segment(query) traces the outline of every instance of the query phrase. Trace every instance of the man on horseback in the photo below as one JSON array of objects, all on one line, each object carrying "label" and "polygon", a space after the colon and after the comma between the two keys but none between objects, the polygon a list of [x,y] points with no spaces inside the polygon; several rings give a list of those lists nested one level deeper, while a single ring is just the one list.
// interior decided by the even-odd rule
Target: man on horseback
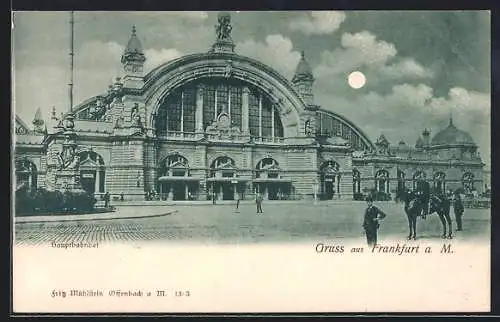
[{"label": "man on horseback", "polygon": [[416,190],[416,194],[419,198],[423,206],[421,216],[422,216],[424,220],[429,213],[430,205],[430,186],[429,182],[426,181],[423,176],[423,172],[416,178],[417,180]]}]

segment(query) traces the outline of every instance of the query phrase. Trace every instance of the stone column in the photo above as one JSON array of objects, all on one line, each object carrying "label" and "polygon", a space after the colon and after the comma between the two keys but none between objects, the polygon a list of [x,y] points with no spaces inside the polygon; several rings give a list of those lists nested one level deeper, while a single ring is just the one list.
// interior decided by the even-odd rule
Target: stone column
[{"label": "stone column", "polygon": [[341,175],[337,175],[336,177],[335,184],[336,182],[336,187],[335,187],[337,196],[340,200],[342,194],[341,193],[341,184],[340,186]]},{"label": "stone column", "polygon": [[195,116],[196,132],[203,132],[203,97],[204,89],[203,85],[199,85],[197,88],[196,95],[196,109]]},{"label": "stone column", "polygon": [[185,200],[188,200],[189,193],[188,182],[185,182]]},{"label": "stone column", "polygon": [[101,192],[99,190],[99,185],[100,175],[99,170],[96,170],[95,172],[94,181],[95,179],[94,185],[95,183],[95,193]]},{"label": "stone column", "polygon": [[242,93],[242,128],[241,126],[242,133],[246,135],[249,134],[249,95],[250,91],[248,87],[244,87]]}]

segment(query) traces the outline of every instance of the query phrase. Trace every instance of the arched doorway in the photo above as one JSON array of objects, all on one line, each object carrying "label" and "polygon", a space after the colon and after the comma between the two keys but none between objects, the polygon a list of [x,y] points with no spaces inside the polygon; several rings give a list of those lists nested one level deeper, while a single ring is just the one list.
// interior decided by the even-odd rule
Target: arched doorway
[{"label": "arched doorway", "polygon": [[399,169],[397,171],[398,190],[399,191],[403,191],[406,187],[405,179],[406,177],[406,173]]},{"label": "arched doorway", "polygon": [[388,171],[384,170],[380,170],[376,172],[375,179],[376,190],[379,192],[383,192],[387,194],[389,193],[389,188],[390,190],[389,183],[389,175]]},{"label": "arched doorway", "polygon": [[474,174],[470,172],[466,172],[463,176],[462,179],[462,183],[465,194],[472,194],[472,192],[474,189]]},{"label": "arched doorway", "polygon": [[433,181],[434,185],[434,191],[438,193],[444,193],[446,188],[445,185],[445,174],[442,172],[436,172],[434,175]]},{"label": "arched doorway", "polygon": [[199,178],[192,177],[190,174],[189,164],[187,159],[183,156],[178,154],[173,154],[168,156],[160,163],[158,183],[158,190],[162,200],[176,201],[177,200],[193,200],[198,198],[199,184]]},{"label": "arched doorway", "polygon": [[321,194],[323,199],[332,200],[334,196],[340,192],[339,190],[340,184],[339,186],[340,176],[339,171],[340,167],[339,164],[334,161],[326,161],[321,165],[320,170],[320,178]]},{"label": "arched doorway", "polygon": [[227,156],[221,156],[213,160],[210,166],[209,178],[207,179],[208,185],[207,185],[209,196],[215,197],[218,200],[234,200],[237,193],[243,191],[241,186],[244,182],[237,176],[238,169],[236,167],[235,161],[231,158]]},{"label": "arched doorway", "polygon": [[22,158],[15,161],[16,186],[16,190],[24,188],[31,190],[37,190],[37,170],[36,166],[33,162],[26,158]]},{"label": "arched doorway", "polygon": [[97,153],[91,150],[86,151],[78,152],[78,156],[80,161],[80,181],[82,189],[92,194],[105,192],[105,172],[104,161],[102,157]]},{"label": "arched doorway", "polygon": [[360,186],[361,180],[361,175],[358,169],[353,169],[353,194],[360,194],[361,192]]},{"label": "arched doorway", "polygon": [[413,176],[412,186],[412,190],[415,191],[418,187],[419,181],[425,181],[426,177],[425,172],[419,170],[415,172]]},{"label": "arched doorway", "polygon": [[263,194],[263,198],[267,200],[275,200],[288,199],[290,192],[290,187],[291,181],[281,178],[280,169],[278,162],[270,156],[259,161],[256,166],[254,185],[256,192]]}]

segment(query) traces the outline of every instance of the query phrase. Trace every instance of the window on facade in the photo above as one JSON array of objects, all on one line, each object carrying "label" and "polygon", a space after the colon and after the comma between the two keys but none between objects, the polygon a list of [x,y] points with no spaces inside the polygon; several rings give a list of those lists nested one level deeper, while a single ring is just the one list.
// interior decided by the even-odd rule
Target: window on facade
[{"label": "window on facade", "polygon": [[259,136],[259,95],[253,91],[251,91],[249,95],[249,130],[251,135],[254,136]]},{"label": "window on facade", "polygon": [[180,155],[171,155],[165,158],[165,160],[161,163],[160,176],[184,176],[188,168],[188,162],[186,158]]},{"label": "window on facade", "polygon": [[472,173],[468,172],[463,175],[463,184],[464,192],[467,194],[471,194],[474,189],[474,176]]},{"label": "window on facade", "polygon": [[166,102],[166,109],[168,114],[167,121],[167,131],[181,131],[181,92],[175,92],[168,97]]},{"label": "window on facade", "polygon": [[445,190],[445,174],[442,172],[438,172],[434,174],[434,188],[436,192],[443,193]]},{"label": "window on facade", "polygon": [[242,122],[242,87],[240,86],[231,86],[230,89],[230,113],[232,126],[235,126],[241,128]]},{"label": "window on facade", "polygon": [[274,110],[275,115],[274,116],[274,136],[277,137],[282,137],[284,136],[284,132],[279,112],[276,110]]},{"label": "window on facade", "polygon": [[224,112],[228,113],[228,86],[223,84],[221,84],[217,86],[217,93],[216,91],[217,97],[217,107],[216,112],[217,110],[217,116],[224,111]]},{"label": "window on facade", "polygon": [[398,178],[398,190],[401,190],[405,188],[405,173],[402,171],[398,170],[398,174],[397,172]]},{"label": "window on facade", "polygon": [[183,114],[183,132],[195,132],[195,124],[196,102],[196,88],[192,87],[189,87],[183,90],[183,102],[182,107],[183,111],[182,116]]},{"label": "window on facade", "polygon": [[419,180],[425,180],[425,173],[422,171],[417,171],[413,176],[413,190],[415,190],[417,189]]},{"label": "window on facade", "polygon": [[[224,112],[230,115],[231,119],[231,125],[241,129],[242,121],[243,99],[242,101],[244,83],[235,82],[228,82],[227,80],[213,81],[209,83],[192,83],[172,92],[164,101],[161,105],[155,117],[155,122],[158,133],[163,133],[169,131],[196,132],[196,122],[197,86],[201,85],[204,87],[203,96],[203,125],[205,129],[215,121],[220,113]],[[250,135],[255,136],[261,135],[268,137],[276,136],[283,137],[283,127],[280,116],[278,112],[267,97],[261,95],[257,89],[254,88],[250,90],[249,96],[248,117]]]},{"label": "window on facade", "polygon": [[360,178],[361,176],[360,172],[356,169],[354,169],[353,172],[353,193],[360,193]]},{"label": "window on facade", "polygon": [[383,191],[381,192],[389,193],[389,176],[388,172],[384,170],[381,170],[376,173],[376,186],[378,191]]},{"label": "window on facade", "polygon": [[15,166],[16,176],[16,182],[17,188],[24,187],[30,189],[36,189],[37,185],[37,171],[36,167],[34,163],[26,159],[16,160]]},{"label": "window on facade", "polygon": [[271,137],[272,135],[273,126],[272,119],[272,107],[268,100],[263,100],[262,113],[262,136],[265,137]]},{"label": "window on facade", "polygon": [[216,117],[215,112],[215,86],[211,85],[206,85],[205,88],[203,96],[203,113],[204,129],[214,121]]}]

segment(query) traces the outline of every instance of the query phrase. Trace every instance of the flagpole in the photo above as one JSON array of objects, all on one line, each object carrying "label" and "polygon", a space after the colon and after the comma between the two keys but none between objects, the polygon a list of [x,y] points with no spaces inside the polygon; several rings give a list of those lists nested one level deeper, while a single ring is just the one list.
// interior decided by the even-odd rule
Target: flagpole
[{"label": "flagpole", "polygon": [[69,112],[72,113],[73,111],[73,84],[74,62],[74,11],[70,11],[70,21],[69,19],[70,27],[70,54],[69,52],[70,60],[70,80],[68,86],[69,84]]}]

